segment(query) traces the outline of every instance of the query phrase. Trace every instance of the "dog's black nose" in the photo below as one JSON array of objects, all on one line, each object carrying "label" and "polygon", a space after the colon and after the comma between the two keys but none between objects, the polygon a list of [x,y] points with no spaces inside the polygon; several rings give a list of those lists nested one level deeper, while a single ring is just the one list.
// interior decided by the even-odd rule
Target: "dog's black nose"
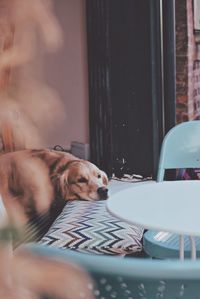
[{"label": "dog's black nose", "polygon": [[99,193],[100,199],[107,199],[108,197],[108,189],[105,187],[99,187],[97,190],[98,195]]}]

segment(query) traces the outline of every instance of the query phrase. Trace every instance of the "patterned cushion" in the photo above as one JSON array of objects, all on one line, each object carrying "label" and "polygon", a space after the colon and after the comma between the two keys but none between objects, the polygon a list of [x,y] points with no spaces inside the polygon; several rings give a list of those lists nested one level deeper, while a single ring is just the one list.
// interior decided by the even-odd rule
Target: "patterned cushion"
[{"label": "patterned cushion", "polygon": [[103,254],[118,254],[120,255],[131,254],[142,250],[141,239],[143,235],[143,229],[126,223],[110,215],[110,213],[106,210],[105,201],[92,202],[84,201],[75,201],[67,203],[67,204],[46,235],[41,239],[40,243],[55,247],[64,248],[68,248],[82,252],[89,252]]}]

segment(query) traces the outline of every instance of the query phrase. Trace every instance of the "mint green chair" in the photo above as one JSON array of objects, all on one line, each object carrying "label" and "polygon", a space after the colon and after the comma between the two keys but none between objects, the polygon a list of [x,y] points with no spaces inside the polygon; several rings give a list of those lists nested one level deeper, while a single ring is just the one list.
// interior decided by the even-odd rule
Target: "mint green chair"
[{"label": "mint green chair", "polygon": [[[198,120],[181,123],[172,128],[165,136],[162,144],[159,162],[157,180],[159,182],[163,181],[165,177],[165,171],[168,169],[198,168],[200,168],[200,121]],[[163,259],[164,258],[178,258],[179,254],[179,235],[148,230],[144,235],[143,240],[144,251],[151,257]],[[184,253],[185,257],[190,257],[190,244],[189,237],[185,235],[184,240]],[[200,238],[195,238],[197,252],[197,256],[200,257]],[[189,194],[188,199],[189,201]]]},{"label": "mint green chair", "polygon": [[[89,274],[93,281],[87,286],[93,293],[95,299],[149,299],[179,299],[196,299],[200,298],[200,260],[187,260],[183,261],[175,260],[159,260],[140,258],[135,258],[131,257],[123,258],[116,256],[94,255],[95,254],[81,253],[67,249],[65,250],[36,244],[38,245],[26,245],[25,248],[37,256],[49,258],[51,261],[56,259],[64,263],[69,261],[72,263],[82,267]],[[80,299],[84,298],[84,291],[80,292]],[[67,288],[67,285],[63,285],[63,288]]]}]

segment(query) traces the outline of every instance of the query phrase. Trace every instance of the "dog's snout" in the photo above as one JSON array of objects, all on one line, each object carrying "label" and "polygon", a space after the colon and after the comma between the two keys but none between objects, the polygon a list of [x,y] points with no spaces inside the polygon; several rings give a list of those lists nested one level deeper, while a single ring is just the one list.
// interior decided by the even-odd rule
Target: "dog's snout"
[{"label": "dog's snout", "polygon": [[101,199],[107,199],[108,195],[108,189],[105,187],[99,187],[97,190],[97,192],[99,195]]}]

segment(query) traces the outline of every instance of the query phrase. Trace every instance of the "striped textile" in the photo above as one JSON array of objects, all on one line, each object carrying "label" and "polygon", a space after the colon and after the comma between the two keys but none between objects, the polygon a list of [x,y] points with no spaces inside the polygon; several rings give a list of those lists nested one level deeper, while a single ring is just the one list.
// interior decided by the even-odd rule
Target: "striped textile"
[{"label": "striped textile", "polygon": [[131,254],[142,250],[141,240],[143,235],[143,229],[126,223],[110,215],[105,206],[106,202],[104,201],[93,202],[83,201],[76,201],[72,202],[68,202],[61,213],[58,217],[45,236],[40,241],[40,243],[54,247],[67,248],[83,252],[88,252],[102,254],[113,254],[120,255]]}]

